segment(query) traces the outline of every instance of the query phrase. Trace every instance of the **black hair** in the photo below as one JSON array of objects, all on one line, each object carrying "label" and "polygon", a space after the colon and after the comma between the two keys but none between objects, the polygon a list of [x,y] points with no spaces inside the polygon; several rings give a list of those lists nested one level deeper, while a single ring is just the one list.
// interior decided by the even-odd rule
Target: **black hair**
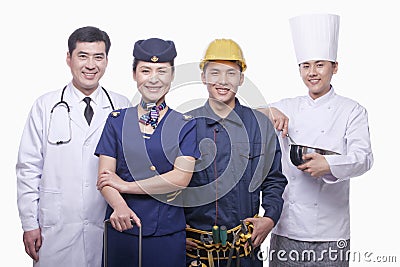
[{"label": "black hair", "polygon": [[82,27],[77,29],[69,36],[68,43],[69,54],[72,55],[73,50],[76,48],[76,43],[79,42],[104,42],[105,44],[106,56],[108,56],[108,53],[110,49],[111,43],[110,39],[108,35],[105,31],[103,31],[96,27],[90,26],[85,26],[87,27]]}]

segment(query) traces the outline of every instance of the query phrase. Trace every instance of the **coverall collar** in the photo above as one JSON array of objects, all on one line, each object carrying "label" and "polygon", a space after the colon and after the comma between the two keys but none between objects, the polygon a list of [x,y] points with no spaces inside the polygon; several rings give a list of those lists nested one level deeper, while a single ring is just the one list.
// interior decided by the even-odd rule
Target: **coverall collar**
[{"label": "coverall collar", "polygon": [[241,126],[243,125],[243,122],[241,118],[242,116],[242,107],[238,99],[236,97],[235,100],[235,105],[234,109],[230,112],[226,118],[222,118],[217,115],[213,110],[210,105],[208,100],[205,104],[204,107],[206,111],[206,117],[205,119],[207,124],[212,125],[218,123],[222,121],[229,121],[238,125]]}]

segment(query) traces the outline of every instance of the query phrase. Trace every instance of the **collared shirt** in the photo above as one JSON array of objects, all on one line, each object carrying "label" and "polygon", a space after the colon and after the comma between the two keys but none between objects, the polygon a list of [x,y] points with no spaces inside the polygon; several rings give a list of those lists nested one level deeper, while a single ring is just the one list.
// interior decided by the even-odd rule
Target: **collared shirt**
[{"label": "collared shirt", "polygon": [[326,155],[325,157],[330,167],[332,175],[326,175],[322,177],[314,178],[308,174],[297,169],[290,161],[290,140],[280,137],[282,152],[283,171],[289,182],[284,194],[285,201],[281,219],[275,228],[274,233],[294,239],[305,241],[335,241],[342,238],[350,239],[349,186],[349,178],[361,175],[370,169],[373,163],[373,156],[370,142],[368,121],[366,109],[353,100],[337,95],[332,87],[327,94],[315,100],[308,96],[302,96],[282,100],[270,105],[279,109],[289,117],[289,135],[298,144],[325,149],[336,152],[342,155]]},{"label": "collared shirt", "polygon": [[[76,102],[79,103],[79,108],[82,115],[83,117],[84,111],[85,107],[86,109],[86,104],[83,100],[87,95],[84,94],[79,90],[71,83],[68,85],[74,90],[70,90],[73,92],[73,97]],[[96,110],[96,108],[99,102],[99,91],[102,90],[101,86],[99,85],[97,89],[90,95],[89,96],[91,98],[90,105],[92,106],[93,110]]]},{"label": "collared shirt", "polygon": [[197,139],[201,153],[201,158],[196,163],[195,172],[187,190],[185,214],[187,223],[193,228],[210,231],[213,225],[225,225],[228,229],[237,226],[241,220],[251,217],[259,213],[260,201],[260,192],[262,192],[262,206],[265,212],[264,216],[270,217],[276,223],[279,219],[283,203],[282,194],[287,182],[281,171],[281,154],[278,141],[271,123],[268,118],[259,112],[241,105],[236,98],[235,109],[225,118],[221,118],[214,113],[208,102],[204,106],[188,113],[197,119]]}]

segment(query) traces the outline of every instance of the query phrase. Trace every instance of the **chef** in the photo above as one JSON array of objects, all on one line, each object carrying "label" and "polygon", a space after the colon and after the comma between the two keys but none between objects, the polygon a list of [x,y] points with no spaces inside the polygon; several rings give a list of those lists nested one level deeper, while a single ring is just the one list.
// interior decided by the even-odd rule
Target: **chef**
[{"label": "chef", "polygon": [[[308,89],[307,95],[281,100],[271,105],[287,115],[289,119],[289,136],[298,144],[329,150],[340,155],[323,155],[315,153],[303,155],[304,163],[296,167],[290,161],[290,139],[280,136],[282,152],[283,171],[289,181],[283,196],[285,201],[281,218],[274,229],[271,238],[271,251],[281,251],[279,255],[270,254],[270,266],[348,266],[345,252],[349,250],[350,237],[349,187],[351,178],[360,176],[369,170],[373,163],[367,114],[366,109],[356,101],[337,94],[331,82],[332,76],[338,72],[337,54],[340,16],[333,14],[311,14],[294,17],[290,19],[292,35],[300,76]],[[337,252],[333,255],[329,251]]]}]

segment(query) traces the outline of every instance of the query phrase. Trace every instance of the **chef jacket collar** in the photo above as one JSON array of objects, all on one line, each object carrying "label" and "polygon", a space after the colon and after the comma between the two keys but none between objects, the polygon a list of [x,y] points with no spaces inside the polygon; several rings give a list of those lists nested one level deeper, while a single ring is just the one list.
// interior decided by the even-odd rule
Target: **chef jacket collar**
[{"label": "chef jacket collar", "polygon": [[312,105],[321,105],[325,103],[330,100],[333,95],[335,95],[335,92],[333,86],[331,85],[330,89],[326,94],[322,96],[317,98],[318,99],[312,99],[311,96],[307,95],[310,103]]},{"label": "chef jacket collar", "polygon": [[207,101],[205,105],[205,110],[207,111],[205,115],[206,117],[206,123],[210,125],[212,125],[224,120],[225,121],[229,121],[238,125],[241,126],[243,125],[242,116],[243,112],[242,111],[242,107],[238,99],[236,97],[235,99],[235,105],[234,109],[230,112],[226,118],[222,118],[217,115],[210,106],[209,101]]}]

